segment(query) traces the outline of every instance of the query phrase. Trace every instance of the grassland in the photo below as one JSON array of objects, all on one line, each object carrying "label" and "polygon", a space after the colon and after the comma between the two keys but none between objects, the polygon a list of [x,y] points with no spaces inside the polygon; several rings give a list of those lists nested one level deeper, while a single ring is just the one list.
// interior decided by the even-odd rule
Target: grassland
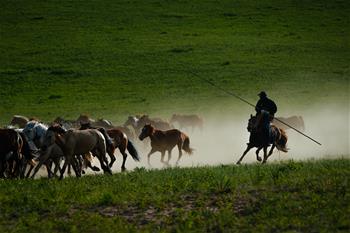
[{"label": "grassland", "polygon": [[62,181],[45,179],[33,180],[4,180],[0,182],[0,232],[153,232],[157,231],[182,232],[349,232],[350,198],[349,191],[350,163],[348,159],[333,160],[311,161],[301,163],[291,161],[279,164],[190,168],[175,168],[160,170],[152,170],[138,169],[132,172],[115,174],[111,176],[86,176],[79,179],[67,178]]},{"label": "grassland", "polygon": [[213,80],[219,85],[231,90],[252,102],[256,101],[256,94],[263,88],[278,102],[281,111],[295,106],[304,109],[318,103],[322,104],[336,102],[348,108],[349,90],[349,26],[350,2],[345,0],[297,1],[227,1],[121,1],[101,0],[91,1],[11,1],[3,0],[0,4],[0,124],[6,124],[13,114],[36,116],[46,121],[51,120],[57,116],[76,118],[79,113],[88,113],[94,117],[102,117],[119,122],[127,115],[144,112],[167,116],[175,111],[204,113],[220,111],[224,106],[228,112],[252,112],[249,107],[215,90],[192,75],[189,71],[197,72],[201,77]]}]

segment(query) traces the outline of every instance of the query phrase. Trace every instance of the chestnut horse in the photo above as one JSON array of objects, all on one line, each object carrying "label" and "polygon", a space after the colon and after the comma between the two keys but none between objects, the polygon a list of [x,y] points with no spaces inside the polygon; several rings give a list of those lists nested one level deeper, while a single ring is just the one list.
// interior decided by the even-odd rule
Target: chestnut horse
[{"label": "chestnut horse", "polygon": [[[157,129],[150,124],[146,124],[143,128],[139,137],[142,142],[146,137],[150,137],[151,143],[151,150],[148,154],[148,163],[150,166],[150,155],[158,151],[161,152],[161,162],[168,165],[171,158],[171,152],[173,148],[177,145],[179,153],[179,156],[176,162],[177,165],[182,155],[182,150],[189,154],[193,154],[193,150],[190,146],[190,141],[188,136],[182,132],[176,129],[174,129],[163,131]],[[164,156],[166,151],[168,151],[168,159],[166,163],[164,160]]]},{"label": "chestnut horse", "polygon": [[203,129],[203,119],[197,115],[193,114],[194,115],[187,115],[173,114],[170,120],[170,123],[174,123],[177,122],[177,125],[178,123],[180,129],[192,128],[192,133],[196,127],[197,128],[201,130]]},{"label": "chestnut horse", "polygon": [[[271,156],[275,147],[279,150],[284,152],[288,152],[286,145],[288,138],[284,130],[276,127],[275,125],[270,125],[269,112],[263,111],[257,116],[251,116],[249,120],[247,129],[250,134],[249,142],[247,144],[247,148],[243,154],[237,162],[237,164],[240,164],[245,155],[249,152],[248,151],[254,147],[257,147],[256,154],[258,162],[266,163],[269,156]],[[259,157],[259,153],[262,148],[264,152],[264,156],[263,160]],[[271,145],[269,144],[273,144],[268,154],[267,153],[267,148]]]},{"label": "chestnut horse", "polygon": [[[112,128],[114,129],[108,129],[107,131],[108,135],[112,140],[113,141],[112,145],[112,151],[108,151],[109,156],[110,154],[111,160],[111,161],[109,165],[111,168],[116,159],[114,155],[114,152],[117,147],[123,156],[123,162],[121,168],[122,172],[126,170],[125,165],[127,156],[126,151],[126,149],[135,161],[140,161],[140,158],[138,153],[133,143],[128,139],[127,135],[120,130],[116,128]],[[106,149],[109,150],[111,149]]]}]

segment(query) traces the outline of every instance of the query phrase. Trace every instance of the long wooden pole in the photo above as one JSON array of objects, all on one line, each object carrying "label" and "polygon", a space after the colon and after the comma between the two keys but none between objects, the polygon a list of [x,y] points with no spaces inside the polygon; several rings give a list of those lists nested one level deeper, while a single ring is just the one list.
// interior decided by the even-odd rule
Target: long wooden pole
[{"label": "long wooden pole", "polygon": [[[192,71],[189,71],[191,74],[199,78],[203,81],[220,90],[227,94],[232,96],[253,107],[255,107],[255,105],[254,105],[248,101],[239,96],[234,93],[223,88],[215,84],[215,83],[200,76],[196,73]],[[302,135],[311,140],[317,144],[321,146],[322,144],[316,140],[305,134],[294,127],[276,118],[273,119],[289,127],[297,132]]]}]

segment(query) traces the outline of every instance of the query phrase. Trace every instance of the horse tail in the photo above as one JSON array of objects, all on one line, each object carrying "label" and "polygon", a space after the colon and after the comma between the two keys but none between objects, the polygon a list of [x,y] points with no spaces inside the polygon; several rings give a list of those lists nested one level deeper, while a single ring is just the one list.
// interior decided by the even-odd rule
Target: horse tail
[{"label": "horse tail", "polygon": [[192,154],[193,154],[194,149],[190,148],[190,141],[188,136],[186,136],[183,144],[182,149],[186,152],[191,155]]},{"label": "horse tail", "polygon": [[288,148],[286,146],[288,138],[286,133],[283,129],[279,129],[280,133],[280,136],[276,144],[277,149],[286,153],[288,152]]},{"label": "horse tail", "polygon": [[130,154],[135,161],[140,161],[140,159],[138,151],[137,151],[135,146],[134,145],[130,140],[128,140],[127,147],[127,149]]}]

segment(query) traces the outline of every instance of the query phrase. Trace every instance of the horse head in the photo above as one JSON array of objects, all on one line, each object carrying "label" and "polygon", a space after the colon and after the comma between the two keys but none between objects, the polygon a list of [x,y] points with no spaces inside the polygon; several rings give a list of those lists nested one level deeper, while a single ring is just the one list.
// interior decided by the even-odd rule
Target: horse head
[{"label": "horse head", "polygon": [[53,124],[55,125],[50,126],[47,130],[44,136],[43,144],[42,148],[44,151],[49,147],[56,142],[56,137],[58,137],[58,136],[66,133],[67,132],[62,126],[58,124]]},{"label": "horse head", "polygon": [[139,134],[139,138],[141,141],[145,138],[152,135],[154,132],[155,128],[150,124],[146,124],[142,129],[140,135]]},{"label": "horse head", "polygon": [[256,126],[256,123],[257,117],[252,115],[251,113],[250,118],[248,121],[248,125],[247,128],[248,132],[252,132]]}]

